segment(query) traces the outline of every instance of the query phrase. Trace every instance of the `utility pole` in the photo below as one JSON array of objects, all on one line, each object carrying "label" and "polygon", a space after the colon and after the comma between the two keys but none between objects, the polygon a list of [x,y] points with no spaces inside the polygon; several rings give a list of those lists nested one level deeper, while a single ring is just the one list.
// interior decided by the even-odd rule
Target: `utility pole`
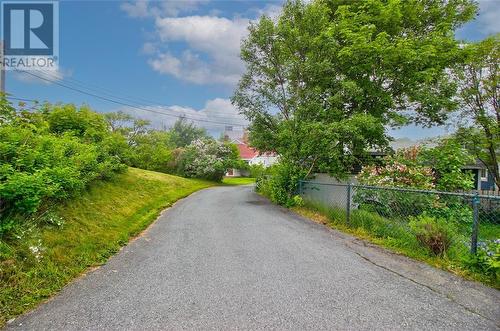
[{"label": "utility pole", "polygon": [[1,62],[0,67],[0,93],[5,93],[5,68],[4,49],[4,45],[3,40],[0,40],[0,58]]}]

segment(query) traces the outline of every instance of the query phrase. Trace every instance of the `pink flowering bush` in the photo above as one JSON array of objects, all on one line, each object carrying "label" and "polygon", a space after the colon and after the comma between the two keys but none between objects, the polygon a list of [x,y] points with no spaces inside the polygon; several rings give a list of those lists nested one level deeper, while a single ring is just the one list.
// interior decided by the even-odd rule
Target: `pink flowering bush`
[{"label": "pink flowering bush", "polygon": [[431,167],[420,164],[418,160],[420,149],[416,147],[412,148],[398,151],[394,156],[390,156],[385,159],[385,165],[381,166],[375,165],[365,166],[357,177],[359,182],[365,185],[380,186],[403,187],[421,189],[435,189],[435,173]]},{"label": "pink flowering bush", "polygon": [[[440,190],[447,191],[468,190],[472,188],[472,174],[462,171],[462,167],[473,160],[461,147],[451,140],[443,140],[436,148],[428,149],[416,147],[399,150],[396,154],[386,157],[383,165],[372,165],[364,167],[358,176],[359,184],[371,186],[404,188],[420,190]],[[417,216],[425,212],[430,216],[446,219],[458,225],[468,226],[472,218],[470,207],[458,197],[440,195],[416,192],[408,192],[395,190],[359,189],[355,197],[356,202],[363,208],[372,210],[386,217],[406,218],[408,216]]]}]

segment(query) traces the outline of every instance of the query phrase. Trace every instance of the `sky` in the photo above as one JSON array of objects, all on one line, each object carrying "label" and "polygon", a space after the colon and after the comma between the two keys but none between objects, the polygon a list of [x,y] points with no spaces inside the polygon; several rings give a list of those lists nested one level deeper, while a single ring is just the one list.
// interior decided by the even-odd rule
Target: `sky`
[{"label": "sky", "polygon": [[[14,97],[64,103],[87,104],[97,111],[104,112],[125,109],[139,117],[152,120],[155,125],[168,127],[181,115],[206,128],[215,135],[231,124],[236,131],[248,123],[231,104],[229,99],[245,67],[239,57],[240,40],[246,36],[248,24],[263,14],[274,16],[278,14],[282,1],[236,1],[204,0],[155,2],[151,1],[78,1],[64,0],[59,3],[60,65],[58,72],[37,73],[46,79],[42,79],[23,73],[7,72],[6,91]],[[457,31],[457,38],[471,40],[480,40],[491,34],[500,32],[500,0],[480,0],[480,13],[476,20]],[[447,128],[424,129],[410,126],[397,130],[392,130],[391,134],[396,138],[405,137],[416,139],[447,133]],[[113,99],[115,103],[102,99]]]}]

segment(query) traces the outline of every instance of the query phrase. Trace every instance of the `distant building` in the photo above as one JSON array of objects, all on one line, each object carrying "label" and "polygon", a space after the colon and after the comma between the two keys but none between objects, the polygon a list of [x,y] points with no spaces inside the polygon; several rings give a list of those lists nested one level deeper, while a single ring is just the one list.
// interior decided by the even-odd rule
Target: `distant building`
[{"label": "distant building", "polygon": [[[261,165],[265,167],[268,167],[276,163],[278,159],[278,155],[274,152],[262,152],[248,145],[248,136],[246,131],[233,131],[231,127],[228,131],[228,126],[223,135],[224,138],[237,146],[241,159],[249,165]],[[242,176],[248,176],[249,172],[244,169],[229,169],[226,176],[231,176],[235,177]]]}]

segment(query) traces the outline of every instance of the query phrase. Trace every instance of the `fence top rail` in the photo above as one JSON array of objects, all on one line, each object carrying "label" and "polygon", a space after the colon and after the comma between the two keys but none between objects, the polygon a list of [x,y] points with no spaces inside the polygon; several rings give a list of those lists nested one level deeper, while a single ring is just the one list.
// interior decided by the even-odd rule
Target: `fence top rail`
[{"label": "fence top rail", "polygon": [[500,200],[500,196],[486,195],[482,195],[478,193],[470,193],[452,192],[433,190],[424,190],[407,188],[393,187],[388,187],[354,184],[334,183],[316,182],[312,181],[300,180],[301,183],[330,186],[346,187],[349,186],[357,188],[362,188],[378,190],[384,190],[405,192],[414,193],[431,194],[444,195],[464,197],[485,199]]}]

